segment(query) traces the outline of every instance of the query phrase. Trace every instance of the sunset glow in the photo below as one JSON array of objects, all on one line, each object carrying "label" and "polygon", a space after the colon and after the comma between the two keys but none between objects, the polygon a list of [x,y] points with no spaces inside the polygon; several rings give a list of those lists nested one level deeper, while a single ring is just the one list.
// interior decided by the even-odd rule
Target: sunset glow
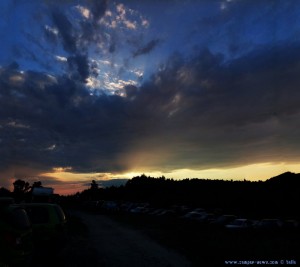
[{"label": "sunset glow", "polygon": [[41,181],[43,185],[53,187],[58,194],[70,194],[88,188],[93,179],[104,187],[109,180],[128,179],[143,174],[150,176],[180,179],[191,178],[247,180],[265,180],[286,171],[300,172],[300,108],[299,104],[300,64],[300,2],[296,1],[256,1],[136,1],[77,0],[59,1],[17,1],[3,0],[0,4],[1,15],[0,22],[1,47],[0,52],[0,187],[11,188],[12,180],[21,179],[31,182]]}]

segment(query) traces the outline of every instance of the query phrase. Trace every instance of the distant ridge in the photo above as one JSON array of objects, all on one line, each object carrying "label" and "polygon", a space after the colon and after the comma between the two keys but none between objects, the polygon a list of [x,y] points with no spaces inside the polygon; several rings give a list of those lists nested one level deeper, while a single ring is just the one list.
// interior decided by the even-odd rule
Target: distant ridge
[{"label": "distant ridge", "polygon": [[300,185],[300,176],[299,172],[298,174],[290,172],[286,172],[271,178],[267,180],[266,179],[266,183],[275,184],[279,184],[284,185],[282,184],[296,185]]},{"label": "distant ridge", "polygon": [[99,185],[100,186],[105,188],[106,187],[116,186],[114,187],[124,186],[129,179],[111,179],[107,180],[101,180],[97,181]]}]

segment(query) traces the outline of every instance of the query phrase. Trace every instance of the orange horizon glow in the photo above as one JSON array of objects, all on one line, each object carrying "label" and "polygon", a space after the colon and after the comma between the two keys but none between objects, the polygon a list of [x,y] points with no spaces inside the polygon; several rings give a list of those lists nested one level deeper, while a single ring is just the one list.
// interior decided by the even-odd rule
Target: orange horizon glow
[{"label": "orange horizon glow", "polygon": [[52,177],[58,180],[58,184],[53,183],[55,193],[62,195],[71,195],[89,188],[89,183],[93,180],[100,182],[102,181],[116,179],[128,179],[145,174],[146,176],[157,177],[157,178],[163,176],[169,179],[179,180],[188,178],[211,179],[234,180],[243,180],[256,181],[261,180],[263,181],[288,171],[296,173],[300,173],[300,164],[274,163],[261,163],[257,164],[254,164],[232,168],[217,169],[217,168],[204,170],[180,169],[169,172],[149,171],[151,172],[135,170],[130,172],[117,174],[109,173],[73,173],[62,169],[59,171],[55,170],[55,172],[42,174],[43,177]]}]

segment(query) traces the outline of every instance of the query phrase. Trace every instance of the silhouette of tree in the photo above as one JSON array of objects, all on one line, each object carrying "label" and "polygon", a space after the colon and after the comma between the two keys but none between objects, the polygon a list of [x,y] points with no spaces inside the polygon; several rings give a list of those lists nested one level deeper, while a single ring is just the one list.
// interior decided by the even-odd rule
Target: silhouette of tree
[{"label": "silhouette of tree", "polygon": [[95,180],[92,180],[91,186],[89,191],[91,201],[92,200],[96,200],[98,199],[99,187]]},{"label": "silhouette of tree", "polygon": [[25,182],[25,181],[21,179],[17,179],[13,184],[14,188],[13,193],[13,195],[17,203],[23,201],[30,201],[32,194],[34,188],[38,188],[43,187],[41,181],[37,181],[32,184],[32,187],[29,182]]},{"label": "silhouette of tree", "polygon": [[97,190],[99,187],[95,180],[92,180],[92,181],[90,189],[93,190]]},{"label": "silhouette of tree", "polygon": [[29,183],[24,181],[24,180],[19,179],[17,180],[13,183],[14,189],[14,193],[26,193],[24,192],[28,191],[30,185],[29,184]]},{"label": "silhouette of tree", "polygon": [[17,179],[13,184],[14,187],[13,194],[15,198],[16,202],[20,202],[24,200],[25,196],[25,194],[29,192],[30,188],[31,188],[29,183],[24,181],[25,180]]},{"label": "silhouette of tree", "polygon": [[34,188],[38,188],[43,187],[42,184],[42,182],[41,181],[38,181],[34,182],[31,188],[33,189]]}]

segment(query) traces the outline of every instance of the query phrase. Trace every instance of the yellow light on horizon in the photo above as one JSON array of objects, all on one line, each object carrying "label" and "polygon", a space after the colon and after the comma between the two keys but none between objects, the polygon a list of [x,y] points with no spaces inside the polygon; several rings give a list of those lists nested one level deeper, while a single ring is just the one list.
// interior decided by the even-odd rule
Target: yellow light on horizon
[{"label": "yellow light on horizon", "polygon": [[114,179],[130,179],[139,176],[143,174],[149,176],[157,178],[163,176],[170,179],[179,180],[189,178],[211,179],[236,180],[242,180],[244,179],[252,181],[265,180],[273,177],[285,172],[290,171],[296,173],[300,173],[300,164],[276,163],[261,163],[231,168],[215,168],[202,170],[184,169],[179,169],[168,172],[152,171],[137,171],[139,170],[123,173],[76,173],[68,172],[67,169],[58,171],[57,169],[52,173],[45,173],[41,175],[56,179],[58,183],[57,182],[56,192],[66,194],[66,193],[71,194],[87,189],[86,184],[94,180],[98,181]]},{"label": "yellow light on horizon", "polygon": [[271,178],[285,172],[289,171],[297,173],[300,173],[300,164],[274,163],[260,163],[254,164],[230,168],[215,168],[202,170],[182,169],[175,170],[166,176],[173,176],[174,179],[193,178],[215,179],[219,179],[230,180],[228,179],[238,180],[245,179],[253,181],[264,180]]},{"label": "yellow light on horizon", "polygon": [[282,173],[289,171],[297,173],[300,173],[300,164],[276,163],[260,163],[254,164],[230,168],[214,168],[201,170],[189,169],[177,169],[169,172],[153,171],[139,171],[137,170],[124,173],[76,173],[70,172],[71,168],[55,168],[53,173],[45,173],[41,175],[45,176],[52,177],[64,182],[76,181],[80,180],[84,181],[118,179],[130,179],[143,174],[147,176],[156,177],[164,176],[167,178],[181,179],[190,178],[219,179],[232,179],[237,180],[241,179],[258,180],[265,180]]}]

